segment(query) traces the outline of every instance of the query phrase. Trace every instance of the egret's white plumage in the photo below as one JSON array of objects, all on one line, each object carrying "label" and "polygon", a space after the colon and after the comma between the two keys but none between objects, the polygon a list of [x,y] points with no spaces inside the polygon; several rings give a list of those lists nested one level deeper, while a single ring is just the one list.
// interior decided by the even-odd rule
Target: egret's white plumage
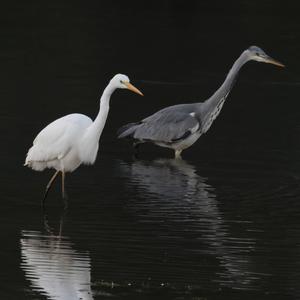
[{"label": "egret's white plumage", "polygon": [[[57,170],[61,170],[63,169],[67,172],[72,172],[80,165],[83,160],[80,153],[84,151],[84,148],[92,148],[97,154],[97,146],[89,144],[84,144],[80,142],[89,126],[93,123],[90,118],[82,114],[74,113],[58,119],[48,125],[38,134],[33,143],[33,145],[28,152],[25,163],[34,170],[41,171],[47,168],[53,168]],[[89,157],[84,160],[85,164],[89,158],[91,163],[94,163],[95,157],[92,161]],[[96,143],[98,146],[98,141]]]},{"label": "egret's white plumage", "polygon": [[50,181],[47,187],[46,194],[56,176],[60,172],[64,175],[65,172],[72,172],[82,164],[94,164],[97,154],[99,140],[102,132],[108,115],[110,98],[113,92],[118,88],[125,88],[142,95],[140,91],[130,84],[128,76],[121,74],[117,74],[111,80],[105,89],[100,100],[100,110],[94,122],[88,117],[82,114],[76,113],[67,115],[56,120],[45,127],[37,136],[33,141],[33,145],[29,150],[25,161],[25,165],[37,171],[41,171],[47,168],[52,168],[57,171],[55,175]]}]

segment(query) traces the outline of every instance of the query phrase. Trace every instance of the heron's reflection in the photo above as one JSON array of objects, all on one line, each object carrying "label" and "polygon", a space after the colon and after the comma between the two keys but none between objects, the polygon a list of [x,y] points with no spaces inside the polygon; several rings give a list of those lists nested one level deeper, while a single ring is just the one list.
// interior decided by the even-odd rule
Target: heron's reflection
[{"label": "heron's reflection", "polygon": [[189,239],[193,241],[190,253],[197,259],[201,258],[201,253],[212,255],[219,260],[219,271],[210,279],[219,285],[239,288],[248,287],[252,284],[251,267],[250,253],[253,249],[254,241],[234,237],[223,213],[220,211],[215,189],[207,182],[207,178],[200,176],[194,166],[184,160],[168,159],[160,159],[153,161],[134,161],[130,163],[120,162],[121,171],[128,179],[129,185],[137,193],[142,195],[145,201],[129,199],[128,204],[133,211],[135,216],[139,216],[141,222],[157,222],[163,232],[172,236],[171,240],[177,239],[180,244],[186,243]]},{"label": "heron's reflection", "polygon": [[45,295],[50,299],[61,299],[65,300],[72,299],[93,299],[91,288],[91,280],[90,275],[91,267],[89,254],[86,252],[79,252],[73,249],[73,244],[67,237],[62,236],[62,232],[64,217],[62,216],[57,234],[53,234],[55,230],[50,227],[47,219],[45,216],[45,232],[35,231],[29,231],[25,230],[21,231],[21,258],[22,260],[21,267],[25,273],[25,277],[30,281],[32,290],[37,291]]},{"label": "heron's reflection", "polygon": [[194,166],[181,159],[159,159],[152,161],[141,161],[137,160],[131,163],[126,163],[122,162],[120,166],[123,174],[127,173],[129,176],[129,180],[133,183],[138,183],[140,188],[145,190],[146,193],[151,194],[155,194],[164,197],[177,199],[182,196],[188,199],[194,194],[196,194],[202,198],[215,198],[214,189],[206,183],[206,179],[198,175]]},{"label": "heron's reflection", "polygon": [[[152,161],[135,161],[131,163],[120,163],[121,174],[125,174],[129,181],[129,185],[145,198],[146,202],[137,201],[131,204],[131,208],[137,211],[138,216],[140,210],[149,217],[156,217],[154,215],[166,213],[164,217],[164,221],[170,221],[171,223],[182,222],[183,218],[189,221],[185,226],[198,221],[210,223],[209,227],[213,232],[214,236],[221,234],[222,236],[226,235],[226,230],[215,230],[222,225],[222,216],[219,211],[214,188],[207,183],[207,179],[198,175],[194,166],[183,160],[173,159],[159,159]],[[134,199],[128,200],[130,204]]]}]

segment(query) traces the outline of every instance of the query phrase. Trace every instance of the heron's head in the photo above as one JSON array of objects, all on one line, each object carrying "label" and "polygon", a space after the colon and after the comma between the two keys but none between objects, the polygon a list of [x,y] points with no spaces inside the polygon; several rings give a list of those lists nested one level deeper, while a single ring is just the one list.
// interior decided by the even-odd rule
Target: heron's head
[{"label": "heron's head", "polygon": [[268,63],[276,65],[281,67],[285,67],[284,66],[283,64],[267,55],[262,49],[256,46],[251,46],[246,50],[248,53],[250,60],[254,60],[260,62]]},{"label": "heron's head", "polygon": [[142,96],[143,96],[142,92],[138,90],[138,89],[131,84],[129,79],[128,76],[127,76],[123,74],[117,74],[112,78],[110,82],[115,88],[128,89]]}]

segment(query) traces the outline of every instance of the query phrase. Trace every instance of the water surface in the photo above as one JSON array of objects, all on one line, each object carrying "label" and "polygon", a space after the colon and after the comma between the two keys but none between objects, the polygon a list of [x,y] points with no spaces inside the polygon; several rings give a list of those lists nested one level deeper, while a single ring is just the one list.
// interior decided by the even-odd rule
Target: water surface
[{"label": "water surface", "polygon": [[[160,1],[160,5],[153,3],[98,2],[82,5],[50,2],[42,4],[24,2],[7,4],[1,12],[3,44],[0,50],[1,72],[0,132],[2,137],[0,182],[2,199],[0,215],[2,255],[0,299],[294,299],[299,299],[300,174],[299,45],[298,5],[284,7],[274,2],[240,1],[237,5],[191,1]],[[22,167],[26,151],[40,129],[54,119],[71,112],[81,112],[93,117],[97,114],[99,96],[111,76],[119,72],[127,74],[135,85],[145,93],[143,99],[123,90],[113,94],[109,119],[102,136],[98,158],[94,167],[82,167],[66,178],[70,208],[63,212],[59,181],[49,195],[46,212],[40,209],[41,196],[52,172],[37,173]],[[172,160],[172,151],[142,144],[139,158],[133,158],[130,144],[116,139],[116,129],[127,122],[138,120],[167,105],[204,100],[216,89],[241,51],[253,44],[260,46],[269,54],[287,65],[285,71],[267,64],[250,63],[245,66],[220,115],[211,128],[193,147],[183,152],[183,160]]]}]

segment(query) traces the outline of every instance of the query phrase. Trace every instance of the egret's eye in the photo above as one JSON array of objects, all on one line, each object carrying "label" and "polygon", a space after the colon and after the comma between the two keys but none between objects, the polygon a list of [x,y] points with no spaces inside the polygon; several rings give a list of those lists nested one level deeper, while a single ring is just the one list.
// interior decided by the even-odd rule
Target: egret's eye
[{"label": "egret's eye", "polygon": [[120,80],[120,83],[123,84],[123,82],[124,81]]},{"label": "egret's eye", "polygon": [[260,57],[260,53],[257,52],[256,55]]}]

